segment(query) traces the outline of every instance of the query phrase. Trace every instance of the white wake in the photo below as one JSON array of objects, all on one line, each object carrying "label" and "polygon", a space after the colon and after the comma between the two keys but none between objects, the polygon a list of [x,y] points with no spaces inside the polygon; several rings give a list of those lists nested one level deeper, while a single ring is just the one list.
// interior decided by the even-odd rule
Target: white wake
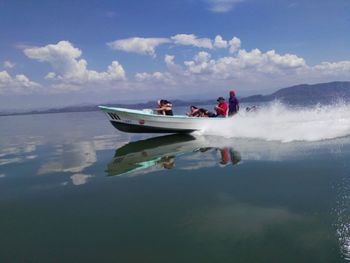
[{"label": "white wake", "polygon": [[218,123],[214,128],[212,124],[200,133],[204,135],[210,135],[223,136],[227,138],[242,138],[272,140],[284,142],[299,141],[317,141],[342,137],[350,135],[350,105],[343,103],[337,103],[325,106],[318,105],[310,107],[300,108],[295,108],[284,105],[277,101],[264,106],[260,106],[258,110],[254,112],[246,112],[244,108],[234,117]]}]

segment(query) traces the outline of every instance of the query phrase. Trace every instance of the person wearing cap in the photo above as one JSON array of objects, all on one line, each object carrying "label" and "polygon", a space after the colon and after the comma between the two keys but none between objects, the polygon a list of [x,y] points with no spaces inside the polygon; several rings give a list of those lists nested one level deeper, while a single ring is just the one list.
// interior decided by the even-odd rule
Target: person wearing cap
[{"label": "person wearing cap", "polygon": [[230,97],[229,98],[229,107],[228,116],[232,116],[236,114],[239,110],[239,106],[240,107],[238,99],[236,98],[234,90],[231,90],[229,93]]},{"label": "person wearing cap", "polygon": [[220,97],[216,100],[218,101],[218,105],[214,108],[216,112],[216,116],[219,117],[227,117],[228,111],[228,106],[223,97]]}]

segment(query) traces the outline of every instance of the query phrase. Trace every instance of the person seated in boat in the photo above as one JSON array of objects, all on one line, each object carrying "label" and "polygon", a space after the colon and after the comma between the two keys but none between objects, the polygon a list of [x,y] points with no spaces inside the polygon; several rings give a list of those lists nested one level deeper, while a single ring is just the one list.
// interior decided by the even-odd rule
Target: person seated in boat
[{"label": "person seated in boat", "polygon": [[215,114],[211,112],[204,108],[198,108],[195,106],[190,106],[190,112],[187,113],[187,116],[194,117],[215,117]]},{"label": "person seated in boat", "polygon": [[217,99],[218,105],[214,108],[216,112],[216,117],[223,117],[223,118],[227,117],[228,111],[228,106],[223,97],[220,97]]},{"label": "person seated in boat", "polygon": [[197,111],[199,111],[199,116],[202,117],[216,117],[216,114],[207,110],[208,109],[201,108]]},{"label": "person seated in boat", "polygon": [[172,116],[173,114],[172,107],[172,103],[170,101],[161,99],[162,100],[158,100],[158,108],[156,110],[158,114],[163,115],[168,115]]},{"label": "person seated in boat", "polygon": [[191,107],[190,105],[190,111],[187,113],[186,114],[187,116],[192,117],[198,117],[200,116],[200,112],[198,108],[197,107],[192,105]]},{"label": "person seated in boat", "polygon": [[157,109],[156,107],[155,112],[157,112],[157,114],[163,115],[163,110],[160,110],[161,106],[162,100],[158,100],[157,103]]},{"label": "person seated in boat", "polygon": [[162,105],[161,107],[163,100],[158,100],[157,103],[157,108],[154,110],[158,113],[156,114],[164,115],[164,112],[162,108],[161,110]]}]

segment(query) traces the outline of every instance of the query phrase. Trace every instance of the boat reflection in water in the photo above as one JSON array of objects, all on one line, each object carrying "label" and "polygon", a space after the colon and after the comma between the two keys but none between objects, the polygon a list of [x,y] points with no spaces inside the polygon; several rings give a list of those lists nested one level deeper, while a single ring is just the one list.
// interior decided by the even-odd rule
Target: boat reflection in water
[{"label": "boat reflection in water", "polygon": [[[128,143],[116,150],[115,155],[111,162],[109,163],[106,171],[109,176],[124,175],[133,176],[164,169],[171,169],[175,167],[175,159],[179,159],[184,160],[188,167],[178,167],[181,169],[196,169],[215,165],[224,166],[231,164],[235,165],[240,162],[241,158],[240,154],[231,147],[217,147],[211,146],[209,142],[203,137],[197,138],[187,134],[177,134],[173,135],[162,136]],[[202,165],[197,164],[202,163]]]}]

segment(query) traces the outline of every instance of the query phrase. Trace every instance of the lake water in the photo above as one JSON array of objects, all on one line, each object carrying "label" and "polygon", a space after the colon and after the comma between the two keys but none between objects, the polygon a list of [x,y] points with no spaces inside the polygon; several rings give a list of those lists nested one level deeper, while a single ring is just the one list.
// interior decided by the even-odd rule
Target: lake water
[{"label": "lake water", "polygon": [[349,118],[338,110],[329,119],[327,110],[321,108],[295,111],[284,109],[275,110],[274,106],[262,116],[238,117],[237,137],[231,127],[211,127],[204,133],[187,136],[134,135],[119,132],[113,128],[101,112],[71,113],[0,117],[0,262],[328,262],[346,262],[350,257],[350,134]]}]

